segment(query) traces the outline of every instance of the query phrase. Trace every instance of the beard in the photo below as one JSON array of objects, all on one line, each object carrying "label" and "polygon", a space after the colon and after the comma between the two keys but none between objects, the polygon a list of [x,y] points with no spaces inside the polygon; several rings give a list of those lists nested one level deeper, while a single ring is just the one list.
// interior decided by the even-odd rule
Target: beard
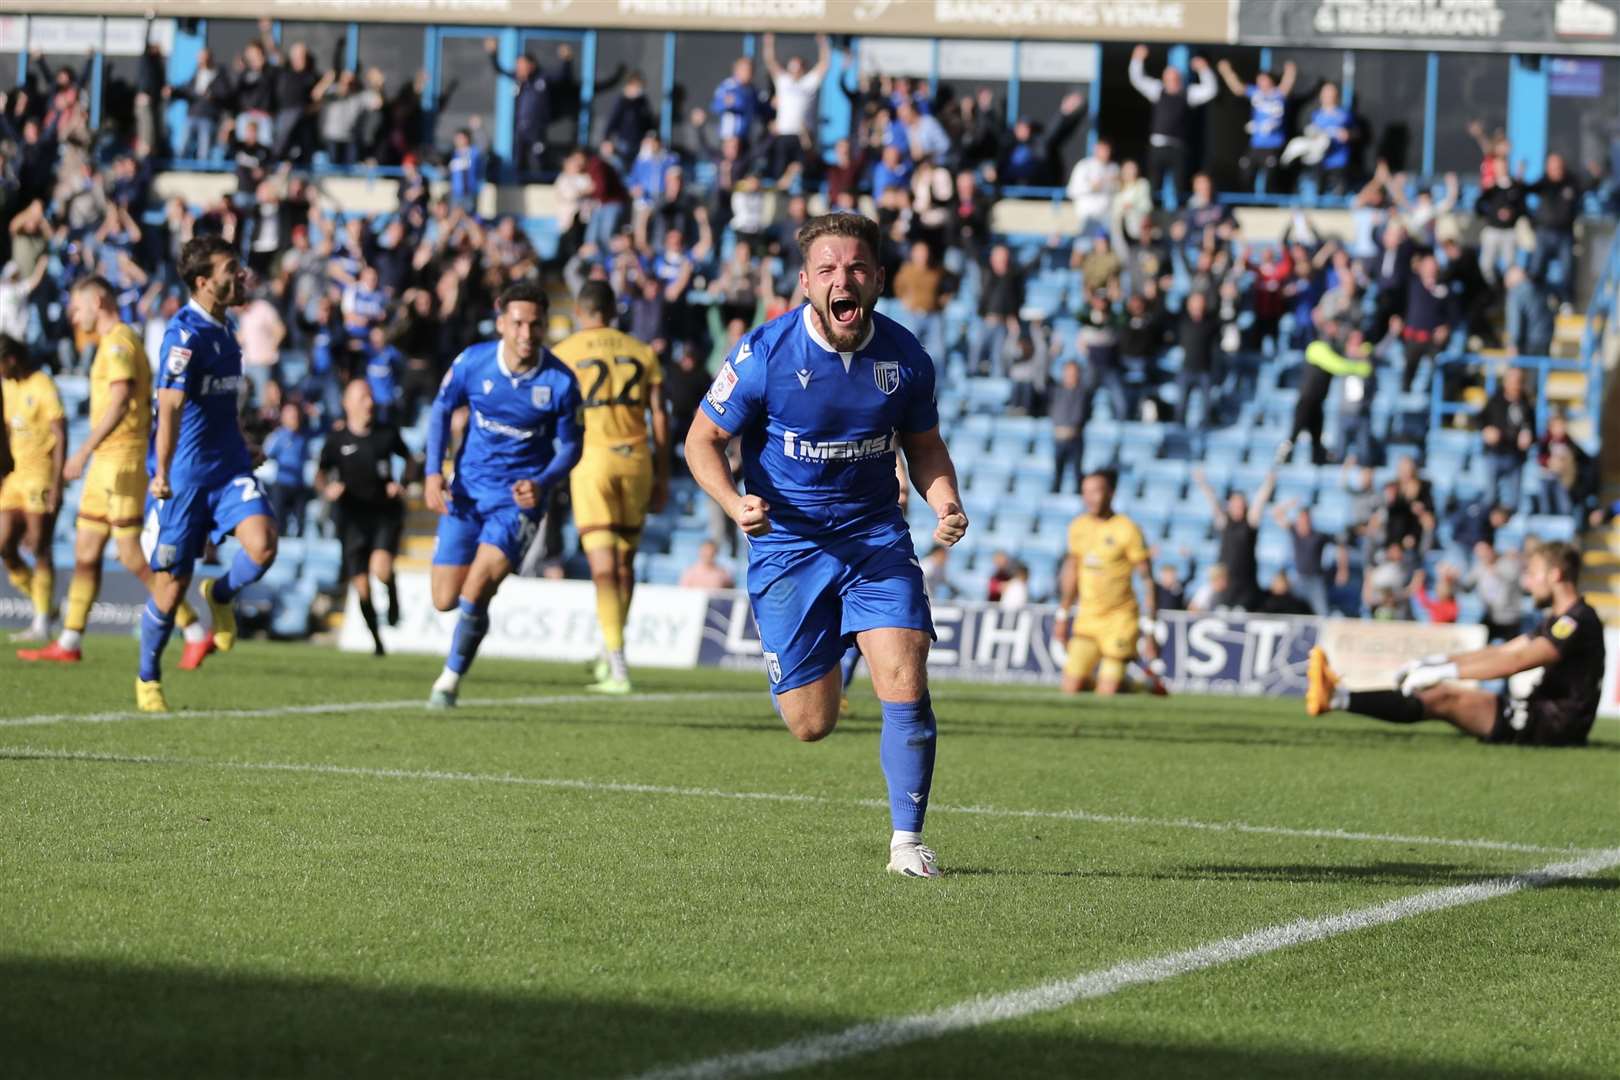
[{"label": "beard", "polygon": [[[858,297],[840,297],[835,300],[829,296],[820,302],[811,301],[826,340],[836,351],[847,352],[855,350],[862,342],[870,328],[873,304]],[[835,311],[847,317],[841,322],[834,315]]]},{"label": "beard", "polygon": [[1535,607],[1539,610],[1546,610],[1553,606],[1553,597],[1550,590],[1543,594],[1531,593],[1531,599]]}]

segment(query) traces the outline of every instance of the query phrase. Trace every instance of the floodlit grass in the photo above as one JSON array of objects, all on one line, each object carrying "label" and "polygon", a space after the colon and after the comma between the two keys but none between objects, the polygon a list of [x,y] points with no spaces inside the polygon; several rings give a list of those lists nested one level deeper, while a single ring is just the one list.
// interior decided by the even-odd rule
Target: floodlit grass
[{"label": "floodlit grass", "polygon": [[[935,688],[941,750],[928,833],[948,876],[929,883],[889,877],[875,701],[857,692],[855,717],[824,744],[798,745],[772,715],[760,675],[639,672],[640,700],[583,700],[581,668],[487,661],[463,685],[468,700],[564,695],[563,703],[480,704],[446,715],[418,709],[439,662],[253,643],[166,680],[172,715],[133,717],[134,643],[92,638],[86,663],[64,671],[0,660],[0,1056],[8,1076],[616,1076],[692,1062],[1041,983],[1299,918],[1324,915],[1563,861],[1569,852],[1430,843],[1451,837],[1567,850],[1620,844],[1620,725],[1603,722],[1587,751],[1484,748],[1438,724],[1401,729],[1346,717],[1307,721],[1294,701],[1194,698],[1072,702],[1045,691],[945,684]],[[1619,1074],[1620,875],[1612,872],[1296,947],[1048,1012],[818,1066],[806,1075],[1591,1076]],[[1196,821],[1401,835],[1412,839],[1358,839],[1191,827]],[[345,712],[221,714],[333,703],[389,703]]]}]

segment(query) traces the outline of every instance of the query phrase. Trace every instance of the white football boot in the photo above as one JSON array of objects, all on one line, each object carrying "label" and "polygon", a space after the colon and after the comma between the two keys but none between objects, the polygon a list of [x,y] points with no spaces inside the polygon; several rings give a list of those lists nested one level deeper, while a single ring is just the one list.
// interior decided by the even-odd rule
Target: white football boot
[{"label": "white football boot", "polygon": [[888,871],[904,876],[924,878],[938,878],[942,872],[938,866],[935,852],[919,841],[904,841],[891,847],[891,857],[887,867]]}]

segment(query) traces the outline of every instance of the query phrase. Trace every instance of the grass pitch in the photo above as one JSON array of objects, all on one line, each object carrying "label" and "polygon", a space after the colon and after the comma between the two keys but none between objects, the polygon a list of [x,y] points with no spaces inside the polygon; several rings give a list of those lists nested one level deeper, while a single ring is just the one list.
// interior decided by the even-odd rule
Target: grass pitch
[{"label": "grass pitch", "polygon": [[[1269,927],[1512,874],[1620,843],[1620,725],[1602,721],[1587,751],[1484,748],[1438,724],[1403,729],[1345,717],[1306,721],[1296,702],[1186,698],[1072,702],[1044,690],[943,684],[935,688],[941,747],[928,833],[948,876],[925,883],[883,874],[889,828],[877,758],[877,705],[863,689],[853,718],[824,744],[798,745],[771,714],[760,675],[638,672],[636,700],[585,700],[577,667],[481,661],[462,692],[477,703],[445,716],[417,707],[439,665],[433,658],[372,659],[303,646],[246,643],[195,673],[169,673],[170,716],[131,716],[134,643],[92,639],[85,664],[65,671],[0,660],[0,1051],[7,1076],[629,1076],[939,1008]],[[1609,872],[1235,961],[1046,1012],[813,1065],[796,1076],[991,1075],[1557,1077],[1619,1075],[1620,874]]]}]

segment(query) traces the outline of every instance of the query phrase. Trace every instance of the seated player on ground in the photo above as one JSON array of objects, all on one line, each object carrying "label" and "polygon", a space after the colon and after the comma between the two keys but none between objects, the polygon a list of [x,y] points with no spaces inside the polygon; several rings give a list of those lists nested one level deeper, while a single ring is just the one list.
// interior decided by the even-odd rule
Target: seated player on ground
[{"label": "seated player on ground", "polygon": [[[1523,588],[1547,614],[1534,632],[1479,650],[1450,657],[1434,656],[1405,665],[1398,674],[1398,690],[1352,692],[1340,686],[1321,647],[1311,650],[1306,706],[1309,716],[1339,709],[1402,725],[1429,719],[1444,720],[1484,741],[1549,746],[1584,745],[1595,718],[1605,668],[1605,647],[1602,621],[1577,591],[1582,553],[1571,545],[1552,542],[1529,556],[1523,574]],[[1544,669],[1540,681],[1526,699],[1446,684],[1449,680],[1496,680],[1538,668]]]},{"label": "seated player on ground", "polygon": [[[612,326],[618,307],[611,287],[601,281],[583,284],[575,301],[574,319],[577,331],[555,347],[556,356],[573,370],[580,384],[584,405],[584,452],[570,476],[570,492],[577,531],[591,569],[604,650],[591,691],[624,695],[631,691],[623,638],[634,587],[634,559],[647,513],[661,511],[669,498],[670,428],[664,400],[661,365],[652,348]],[[649,426],[654,446],[649,447]]]},{"label": "seated player on ground", "polygon": [[[1060,605],[1054,629],[1056,640],[1068,648],[1062,679],[1063,692],[1072,694],[1093,688],[1099,695],[1114,695],[1124,687],[1127,665],[1137,658],[1139,638],[1148,652],[1154,653],[1155,596],[1151,562],[1142,531],[1131,519],[1112,510],[1115,476],[1109,469],[1086,475],[1081,488],[1086,510],[1070,524],[1069,553],[1060,582]],[[1133,569],[1142,580],[1146,606],[1140,606],[1131,579]],[[1078,594],[1078,615],[1072,614]]]},{"label": "seated player on ground", "polygon": [[[433,684],[428,705],[439,709],[455,707],[461,678],[470,667],[489,627],[488,606],[537,533],[548,489],[562,480],[579,460],[582,447],[579,385],[572,372],[541,344],[549,305],[543,286],[533,281],[509,285],[497,300],[499,339],[470,346],[457,358],[444,379],[434,403],[429,427],[424,494],[426,505],[440,516],[431,574],[431,596],[438,611],[460,610],[445,669]],[[454,413],[465,406],[469,417],[450,483],[445,482],[444,466]]]},{"label": "seated player on ground", "polygon": [[[115,290],[104,278],[93,276],[76,281],[69,295],[68,314],[76,330],[99,339],[90,372],[89,414],[93,425],[85,440],[66,461],[62,474],[68,482],[85,477],[76,523],[75,562],[60,638],[41,649],[17,651],[23,661],[77,662],[82,659],[81,640],[101,584],[103,552],[110,535],[122,566],[148,588],[153,574],[140,547],[143,503],[148,485],[146,458],[151,423],[152,375],[141,337],[118,319]],[[174,618],[184,635],[185,649],[179,666],[184,670],[196,669],[213,648],[211,636],[183,599]]]}]

